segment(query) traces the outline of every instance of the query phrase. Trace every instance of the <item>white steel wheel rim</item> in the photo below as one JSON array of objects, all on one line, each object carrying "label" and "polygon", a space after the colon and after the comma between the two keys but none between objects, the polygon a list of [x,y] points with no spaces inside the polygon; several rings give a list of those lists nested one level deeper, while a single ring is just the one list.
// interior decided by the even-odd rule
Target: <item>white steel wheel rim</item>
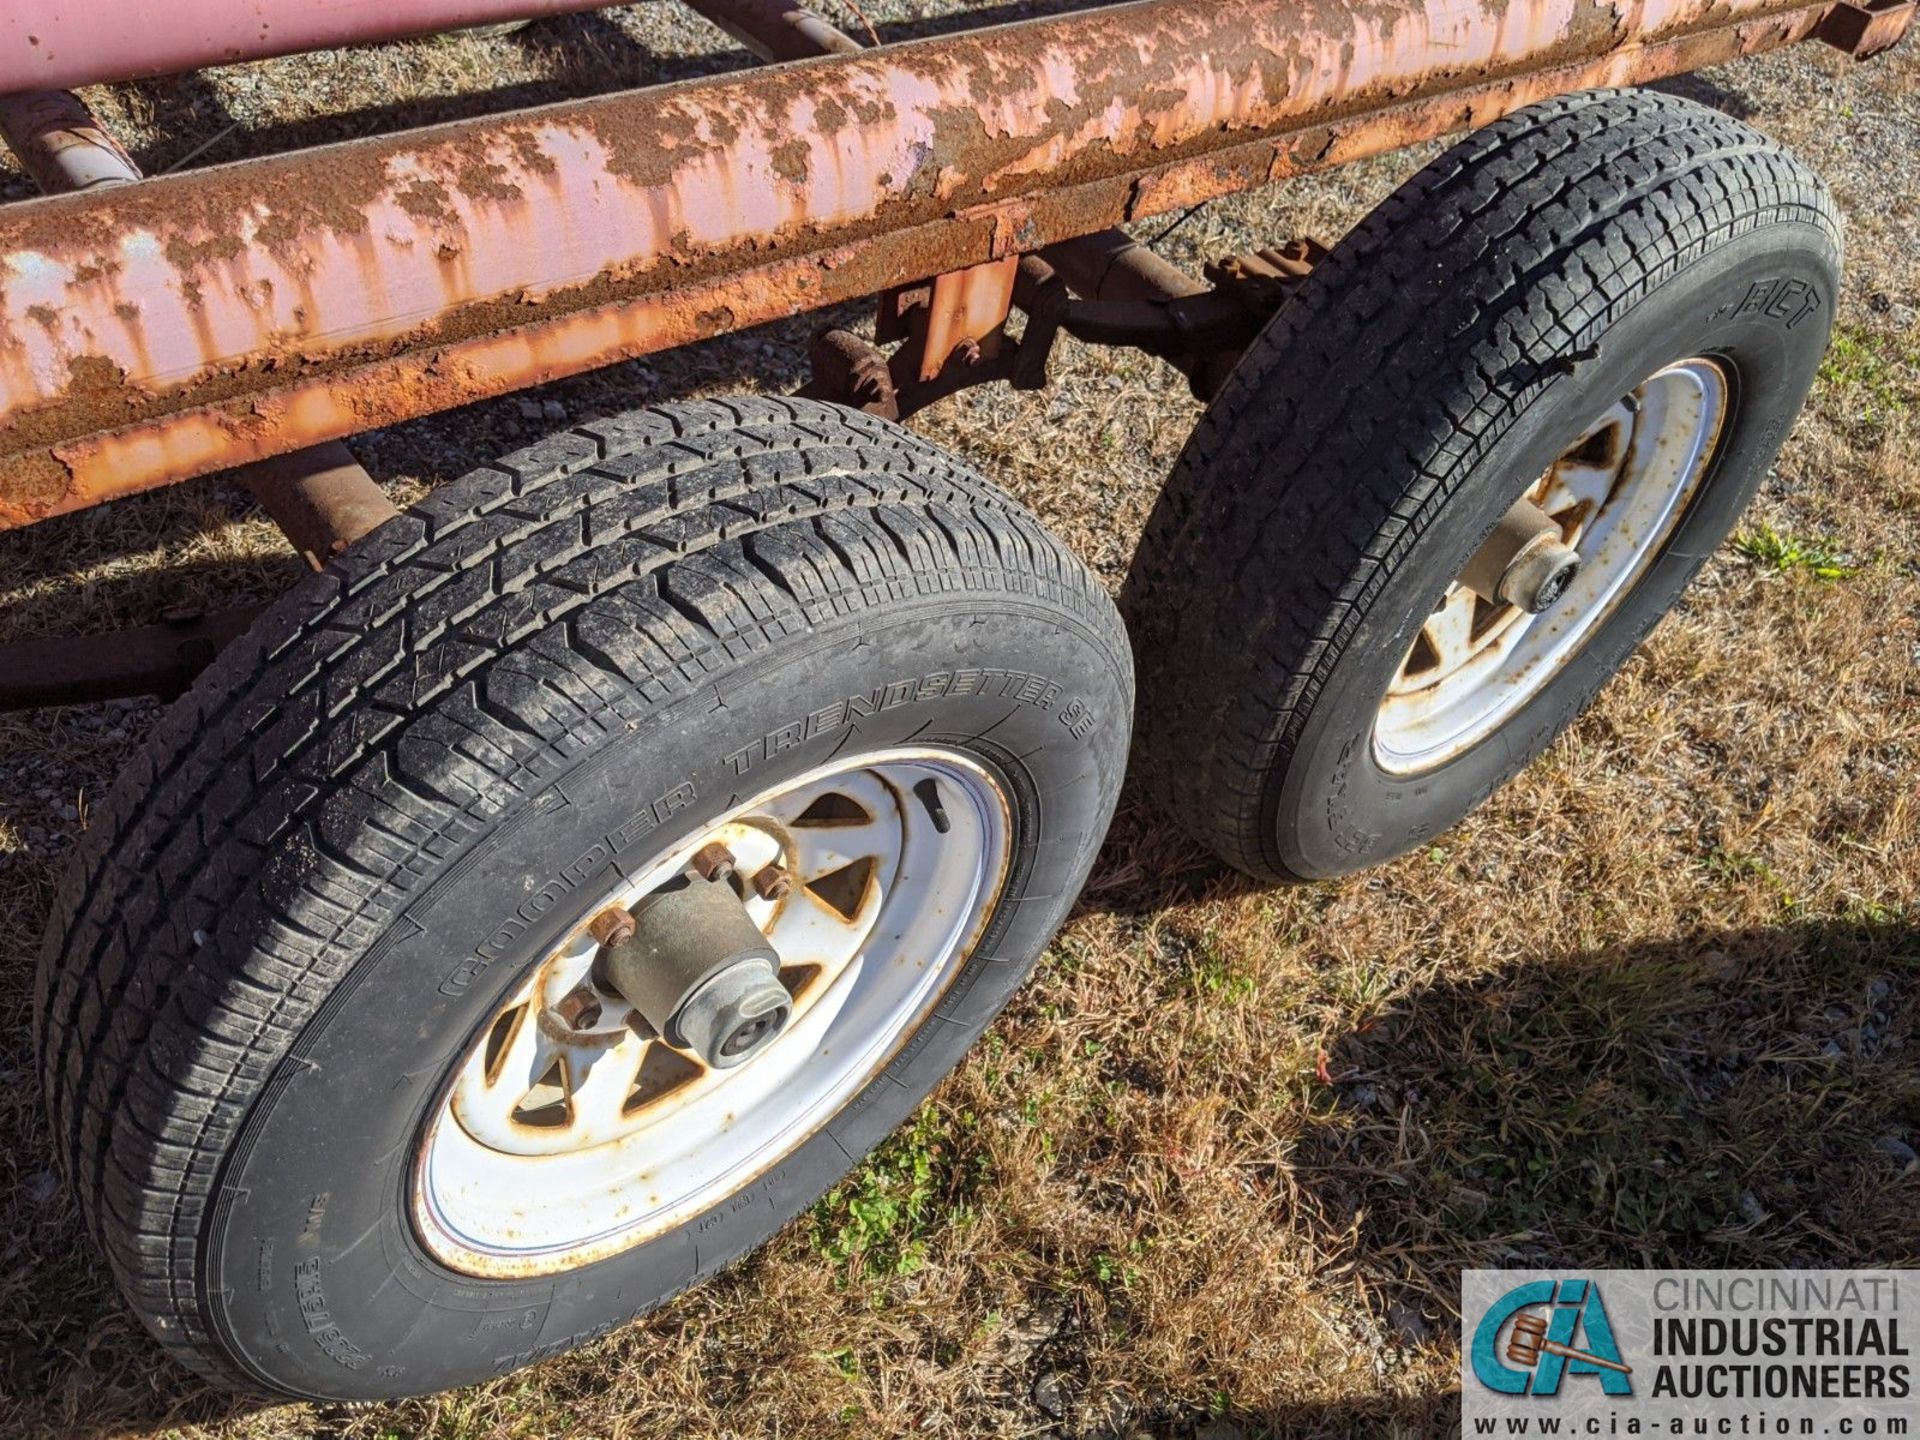
[{"label": "white steel wheel rim", "polygon": [[[467,1050],[418,1149],[411,1206],[416,1232],[428,1251],[448,1267],[477,1277],[512,1278],[560,1273],[629,1249],[713,1208],[794,1152],[882,1069],[919,1028],[966,961],[1001,896],[1010,852],[1011,812],[1001,785],[984,767],[952,750],[913,746],[822,767],[738,806],[710,828],[629,875],[580,916],[580,926],[532,969]],[[540,1011],[587,979],[597,946],[584,925],[608,907],[627,908],[685,869],[696,852],[716,839],[731,848],[743,880],[777,859],[794,878],[790,893],[775,902],[742,885],[746,910],[782,957],[781,979],[795,998],[792,1018],[777,1039],[733,1069],[711,1070],[659,1037],[611,996],[595,1024],[574,1033]]]},{"label": "white steel wheel rim", "polygon": [[1431,770],[1480,744],[1552,682],[1657,560],[1685,515],[1715,455],[1728,408],[1730,385],[1720,363],[1699,356],[1662,369],[1605,412],[1526,493],[1560,527],[1565,543],[1581,554],[1581,569],[1560,600],[1538,616],[1481,599],[1456,578],[1426,621],[1388,688],[1375,719],[1373,749],[1376,762],[1387,773],[1407,775]]}]

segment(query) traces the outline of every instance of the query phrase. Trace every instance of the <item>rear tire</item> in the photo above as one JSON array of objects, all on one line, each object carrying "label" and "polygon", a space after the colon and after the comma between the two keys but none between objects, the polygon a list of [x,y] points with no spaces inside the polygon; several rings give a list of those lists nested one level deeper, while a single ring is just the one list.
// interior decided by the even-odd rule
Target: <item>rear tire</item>
[{"label": "rear tire", "polygon": [[[1828,191],[1804,165],[1743,124],[1674,96],[1601,91],[1533,106],[1465,140],[1427,167],[1331,251],[1243,359],[1187,446],[1149,524],[1123,597],[1140,667],[1142,765],[1164,809],[1227,862],[1260,879],[1310,879],[1340,875],[1403,853],[1451,826],[1528,762],[1581,711],[1679,595],[1749,502],[1800,410],[1827,342],[1840,276],[1840,226]],[[1459,598],[1467,564],[1509,508],[1580,457],[1596,426],[1676,377],[1723,412],[1694,472],[1674,471],[1673,505],[1656,524],[1590,528],[1582,558],[1590,574],[1619,559],[1621,587],[1583,609],[1568,604],[1516,630],[1489,609],[1462,623],[1473,647],[1514,642],[1506,671],[1478,650],[1452,670],[1437,658],[1418,723],[1408,726],[1405,696],[1423,685],[1435,608]],[[1438,723],[1440,678],[1487,680]],[[1580,630],[1556,651],[1544,640],[1563,621]],[[1652,462],[1623,447],[1620,476]],[[1638,550],[1618,557],[1603,536],[1628,536]]]},{"label": "rear tire", "polygon": [[[130,1301],[169,1353],[209,1378],[259,1393],[356,1400],[439,1391],[569,1349],[642,1313],[767,1238],[909,1114],[1003,1005],[1065,917],[1104,833],[1124,770],[1131,704],[1129,655],[1112,604],[1083,567],[1008,498],[934,447],[874,418],[816,403],[752,400],[674,406],[579,427],[442,489],[287,594],[179,700],[101,810],[63,884],[39,976],[40,1053],[55,1135],[70,1179]],[[448,1222],[486,1254],[473,1261],[420,1218],[455,1080],[527,977],[622,888],[757,796],[870,756],[901,766],[918,836],[995,834],[969,923],[936,954],[901,956],[900,1024],[803,1118],[669,1203],[622,1169],[569,1171],[628,1187],[588,1225],[512,1144],[505,1179]],[[719,1075],[731,1086],[801,1027]],[[515,1249],[538,1226],[575,1248]],[[938,891],[949,872],[925,860],[914,883]],[[917,775],[949,776],[916,801]],[[583,1082],[565,1077],[569,1117]],[[505,1193],[522,1212],[485,1211]]]}]

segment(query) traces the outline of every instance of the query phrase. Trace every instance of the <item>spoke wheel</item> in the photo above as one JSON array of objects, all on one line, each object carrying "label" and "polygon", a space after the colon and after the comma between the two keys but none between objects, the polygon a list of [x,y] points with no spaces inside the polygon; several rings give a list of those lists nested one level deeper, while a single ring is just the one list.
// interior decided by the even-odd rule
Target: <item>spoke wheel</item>
[{"label": "spoke wheel", "polygon": [[[886,1064],[942,994],[1000,896],[1009,850],[1009,808],[1000,784],[978,763],[952,752],[916,748],[889,751],[815,771],[754,799],[635,873],[582,914],[582,926],[539,963],[474,1040],[419,1150],[412,1211],[421,1242],[449,1267],[478,1276],[529,1276],[569,1270],[640,1243],[718,1203],[789,1153]],[[741,903],[777,954],[794,1010],[781,1035],[741,1065],[718,1070],[659,1034],[596,974],[599,943],[585,926],[608,908],[625,909],[685,873],[699,851],[717,843],[731,852]],[[785,885],[753,883],[762,875],[783,878]]]},{"label": "spoke wheel", "polygon": [[1126,636],[1102,584],[1034,519],[955,457],[880,418],[809,400],[735,397],[637,410],[568,429],[437,489],[266,610],[174,710],[100,811],[65,883],[39,979],[42,1072],[70,1182],[131,1303],[166,1350],[217,1383],[282,1398],[383,1401],[475,1384],[605,1335],[724,1269],[808,1209],[924,1104],[1034,969],[1085,882],[1125,776],[1134,699]]},{"label": "spoke wheel", "polygon": [[1665,367],[1611,407],[1529,488],[1526,497],[1549,517],[1581,559],[1581,569],[1558,602],[1539,615],[1484,598],[1456,578],[1412,644],[1381,705],[1372,737],[1376,761],[1389,774],[1414,774],[1436,767],[1478,744],[1550,684],[1662,552],[1714,458],[1730,400],[1727,375],[1719,363],[1703,356]]},{"label": "spoke wheel", "polygon": [[1542,752],[1595,698],[1673,606],[1764,481],[1815,380],[1836,307],[1842,248],[1837,206],[1809,168],[1739,121],[1671,95],[1598,90],[1534,105],[1453,144],[1319,260],[1233,369],[1156,503],[1122,597],[1141,674],[1139,770],[1168,815],[1230,863],[1263,879],[1329,879],[1429,846]]}]

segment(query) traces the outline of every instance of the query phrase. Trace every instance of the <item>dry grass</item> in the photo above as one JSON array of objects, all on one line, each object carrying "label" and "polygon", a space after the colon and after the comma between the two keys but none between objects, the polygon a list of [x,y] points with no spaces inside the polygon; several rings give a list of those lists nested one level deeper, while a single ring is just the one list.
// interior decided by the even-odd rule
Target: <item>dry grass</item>
[{"label": "dry grass", "polygon": [[[117,1299],[50,1167],[26,1037],[32,956],[62,852],[154,713],[139,703],[0,717],[0,1122],[6,1138],[0,1297],[0,1432],[252,1437],[496,1436],[1425,1434],[1450,1429],[1457,1269],[1471,1263],[1920,1263],[1920,1180],[1898,1146],[1920,1143],[1920,449],[1919,47],[1864,68],[1809,50],[1684,82],[1797,147],[1831,178],[1852,220],[1851,285],[1827,375],[1746,530],[1594,710],[1519,782],[1426,852],[1362,878],[1293,890],[1254,889],[1200,857],[1138,803],[1125,806],[1078,912],[1031,987],[918,1119],[828,1201],[735,1271],[602,1344],[483,1388],[389,1407],[255,1406],[215,1394],[159,1361]],[[517,102],[700,69],[713,34],[654,5],[616,16],[266,65],[127,90],[109,102],[154,169],[212,142],[196,163],[471,110],[488,87]],[[1068,348],[1051,394],[962,396],[923,423],[1033,505],[1116,585],[1151,497],[1197,413],[1177,383],[1144,359]],[[0,633],[147,620],[169,604],[271,593],[292,571],[276,536],[234,496],[208,483],[0,537]],[[806,326],[794,324],[555,386],[536,398],[591,416],[676,394],[795,383]],[[1166,243],[1184,261],[1299,232],[1337,235],[1411,167],[1405,155],[1208,210]],[[359,453],[400,494],[436,484],[551,424],[512,399],[364,438]],[[861,7],[892,32],[957,6],[869,0]]]}]

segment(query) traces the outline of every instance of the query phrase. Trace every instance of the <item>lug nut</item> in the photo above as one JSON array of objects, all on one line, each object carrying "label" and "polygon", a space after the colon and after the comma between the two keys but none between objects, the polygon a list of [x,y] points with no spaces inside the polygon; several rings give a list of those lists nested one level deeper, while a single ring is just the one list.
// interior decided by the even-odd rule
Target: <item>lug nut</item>
[{"label": "lug nut", "polygon": [[718,842],[711,842],[695,853],[691,861],[692,869],[704,880],[711,881],[728,878],[734,874],[737,864],[732,853],[725,845]]},{"label": "lug nut", "polygon": [[561,998],[553,1007],[554,1014],[568,1030],[576,1032],[590,1029],[600,1021],[602,1006],[597,996],[588,987],[580,986]]},{"label": "lug nut", "polygon": [[792,886],[791,875],[777,862],[771,862],[752,876],[752,886],[760,897],[769,901],[780,901],[790,893]]},{"label": "lug nut", "polygon": [[632,915],[626,910],[615,907],[602,911],[594,917],[587,927],[590,935],[601,945],[610,947],[620,945],[632,938],[636,927]]}]

